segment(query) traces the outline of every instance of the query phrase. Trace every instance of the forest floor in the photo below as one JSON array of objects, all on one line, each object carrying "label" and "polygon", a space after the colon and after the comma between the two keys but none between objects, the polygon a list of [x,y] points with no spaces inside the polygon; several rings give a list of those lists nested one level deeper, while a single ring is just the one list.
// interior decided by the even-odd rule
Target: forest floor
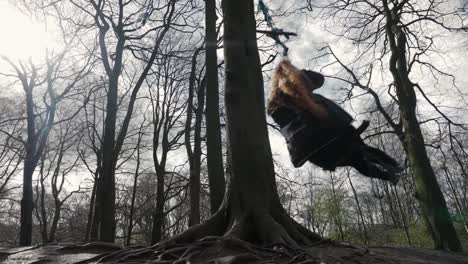
[{"label": "forest floor", "polygon": [[10,264],[23,263],[39,264],[54,263],[84,264],[91,263],[204,263],[220,264],[253,263],[304,264],[308,263],[325,264],[378,264],[394,264],[398,263],[407,264],[468,264],[468,254],[459,254],[427,249],[404,248],[398,247],[369,247],[349,245],[334,243],[325,243],[312,247],[300,250],[285,249],[284,247],[277,247],[263,248],[240,241],[221,239],[207,243],[197,243],[189,245],[174,245],[165,249],[157,248],[121,248],[113,244],[103,243],[95,243],[80,245],[47,245],[6,249],[0,249],[0,263]]}]

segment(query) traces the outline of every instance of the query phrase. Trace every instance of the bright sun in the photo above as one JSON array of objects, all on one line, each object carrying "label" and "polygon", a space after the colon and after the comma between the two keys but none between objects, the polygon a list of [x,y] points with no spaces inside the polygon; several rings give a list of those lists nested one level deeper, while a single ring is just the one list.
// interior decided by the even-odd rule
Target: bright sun
[{"label": "bright sun", "polygon": [[0,47],[0,55],[4,55],[13,60],[26,60],[30,58],[34,60],[43,60],[44,58],[46,49],[54,45],[54,40],[50,28],[49,31],[44,23],[28,16],[19,11],[6,0],[0,0],[0,32],[1,36]]}]

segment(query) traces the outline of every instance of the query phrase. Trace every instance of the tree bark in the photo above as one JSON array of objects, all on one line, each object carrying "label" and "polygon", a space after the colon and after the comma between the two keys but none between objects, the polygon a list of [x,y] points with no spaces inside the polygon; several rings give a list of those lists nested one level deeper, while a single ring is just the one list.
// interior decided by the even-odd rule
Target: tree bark
[{"label": "tree bark", "polygon": [[[102,164],[100,169],[97,187],[94,216],[94,230],[98,229],[99,235],[98,240],[105,242],[114,242],[115,226],[115,172],[116,160],[119,154],[115,153],[116,133],[116,125],[118,105],[117,103],[119,79],[122,68],[122,61],[125,39],[122,33],[122,25],[119,21],[117,30],[120,34],[115,50],[115,57],[114,66],[110,66],[106,41],[106,36],[109,26],[107,22],[103,21],[99,21],[98,16],[96,16],[96,23],[104,23],[99,29],[99,45],[101,52],[101,56],[106,69],[107,76],[109,80],[106,102],[104,127],[101,150],[102,158],[101,156]],[[92,239],[95,239],[94,235],[92,230]],[[102,10],[96,10],[98,14]]]},{"label": "tree bark", "polygon": [[200,184],[201,150],[201,122],[204,104],[203,94],[199,94],[203,87],[200,87],[197,99],[197,109],[195,113],[195,124],[193,144],[193,151],[191,140],[192,120],[194,105],[193,105],[195,90],[197,57],[202,48],[197,48],[192,57],[189,84],[188,97],[187,116],[185,130],[185,144],[190,167],[189,186],[189,194],[190,206],[188,226],[192,226],[200,223]]},{"label": "tree bark", "polygon": [[21,200],[20,237],[20,246],[27,246],[31,245],[32,239],[32,222],[33,200],[32,179],[32,175],[34,171],[34,166],[32,166],[30,161],[25,161],[25,165],[23,173],[23,196]]},{"label": "tree bark", "polygon": [[310,244],[320,237],[301,226],[286,213],[280,202],[276,187],[275,176],[265,115],[263,83],[261,67],[256,40],[256,26],[253,1],[243,1],[223,0],[224,24],[225,92],[225,109],[227,120],[227,133],[228,151],[227,164],[229,179],[229,185],[222,204],[220,210],[203,224],[195,226],[180,235],[173,238],[173,240],[191,240],[205,236],[218,235],[237,238],[259,244],[281,243],[294,247],[300,244]]},{"label": "tree bark", "polygon": [[[36,189],[36,193],[39,197],[40,208],[37,208],[37,204],[38,202],[36,200],[36,210],[40,209],[40,213],[41,214],[37,213],[37,217],[39,221],[40,225],[41,233],[41,238],[43,243],[47,243],[48,241],[48,231],[47,233],[48,222],[46,208],[45,196],[46,190],[44,182],[45,180],[44,171],[45,163],[45,159],[44,155],[42,155],[41,162],[39,183],[37,185]],[[40,190],[39,192],[39,187],[38,185],[40,185]]]},{"label": "tree bark", "polygon": [[398,204],[401,220],[402,226],[404,230],[407,241],[409,246],[411,247],[412,245],[412,243],[408,225],[406,218],[406,214],[401,203],[399,194],[397,188],[393,187],[394,194],[397,201],[397,206]]},{"label": "tree bark", "polygon": [[341,203],[338,198],[336,192],[336,182],[334,178],[334,174],[333,173],[329,173],[331,182],[331,187],[333,203],[335,208],[335,210],[333,210],[333,219],[338,229],[341,241],[345,241],[345,237],[343,227],[343,223],[341,213]]},{"label": "tree bark", "polygon": [[53,83],[52,74],[55,69],[55,65],[49,60],[47,62],[47,94],[50,100],[45,117],[43,122],[45,122],[39,131],[36,131],[36,119],[37,115],[34,111],[34,105],[33,90],[36,84],[36,70],[34,65],[30,65],[33,69],[29,82],[27,81],[26,73],[22,73],[14,65],[26,96],[27,134],[27,138],[25,148],[26,152],[25,156],[23,174],[23,197],[21,201],[20,239],[20,246],[31,246],[32,239],[33,209],[34,205],[33,200],[32,177],[39,160],[42,155],[50,130],[54,123],[56,107],[57,102],[55,98],[54,91],[52,91]]},{"label": "tree bark", "polygon": [[92,191],[91,194],[89,208],[87,222],[85,234],[84,241],[92,241],[96,239],[97,237],[97,229],[95,226],[94,230],[96,230],[94,234],[94,239],[91,239],[92,235],[91,236],[91,231],[95,225],[93,225],[94,208],[96,193],[97,182],[98,176],[98,172],[95,173],[95,174]]},{"label": "tree bark", "polygon": [[151,240],[151,244],[154,244],[162,240],[162,232],[165,215],[164,213],[165,195],[164,189],[165,175],[165,171],[161,168],[157,168],[156,171],[157,182],[156,197],[156,203],[155,210],[153,214],[153,224]]},{"label": "tree bark", "polygon": [[62,202],[58,201],[55,201],[55,205],[54,216],[51,225],[49,235],[47,242],[50,243],[54,242],[56,234],[56,232],[60,218],[62,206]]},{"label": "tree bark", "polygon": [[404,130],[404,144],[415,180],[416,184],[416,196],[419,202],[433,238],[436,248],[451,250],[457,252],[462,250],[461,244],[459,240],[446,205],[445,199],[441,191],[426,151],[424,139],[416,115],[416,95],[414,89],[415,85],[409,78],[406,59],[406,36],[398,22],[398,16],[395,10],[390,10],[387,0],[383,1],[387,20],[386,31],[389,42],[391,54],[390,63],[390,70],[393,77],[400,108],[400,114],[402,123]]},{"label": "tree bark", "polygon": [[262,73],[256,40],[256,26],[253,1],[243,1],[223,0],[224,22],[225,83],[225,102],[227,122],[227,139],[228,145],[227,170],[229,177],[229,185],[219,210],[203,224],[193,226],[184,232],[160,244],[187,243],[208,236],[223,236],[229,238],[235,238],[262,245],[271,244],[280,244],[295,248],[299,245],[311,245],[322,238],[300,225],[288,215],[282,206],[277,192],[272,158],[265,115],[264,97]]},{"label": "tree bark", "polygon": [[217,43],[216,22],[217,18],[216,11],[216,0],[205,0],[205,13],[206,35],[205,39],[206,55],[206,79],[207,83],[206,92],[206,117],[207,157],[208,175],[210,195],[210,203],[211,213],[214,214],[218,209],[222,201],[224,194],[225,185],[222,148],[220,123],[218,75],[217,66]]},{"label": "tree bark", "polygon": [[125,242],[125,246],[130,246],[131,242],[133,226],[133,221],[135,206],[135,202],[136,198],[138,181],[140,164],[140,151],[141,143],[143,135],[142,129],[143,129],[144,122],[142,122],[142,126],[140,128],[139,135],[137,143],[137,148],[136,165],[133,184],[130,208],[128,219],[128,223],[127,236]]},{"label": "tree bark", "polygon": [[34,85],[34,80],[31,78],[31,84],[28,84],[27,80],[23,78],[22,82],[26,97],[27,128],[27,135],[28,135],[25,148],[26,152],[24,161],[23,178],[23,196],[21,201],[20,232],[20,246],[27,246],[31,245],[32,239],[32,223],[33,201],[32,178],[37,162],[35,152],[37,142],[36,141],[36,135],[34,105],[32,92]]},{"label": "tree bark", "polygon": [[358,195],[357,194],[356,189],[355,189],[350,176],[349,169],[347,172],[347,177],[351,188],[353,193],[354,198],[356,202],[358,213],[358,219],[362,220],[361,221],[362,226],[363,230],[363,241],[365,245],[369,244],[369,240],[367,230],[365,221],[363,213],[361,207]]},{"label": "tree bark", "polygon": [[117,106],[118,76],[109,80],[107,99],[105,123],[102,148],[102,165],[98,181],[95,206],[95,223],[97,223],[99,232],[99,241],[114,243],[115,225],[115,169],[116,161],[114,156],[118,156],[114,152],[116,130]]},{"label": "tree bark", "polygon": [[138,93],[152,67],[158,53],[162,40],[171,27],[172,20],[174,15],[176,1],[170,1],[167,5],[164,22],[160,33],[156,38],[151,54],[143,70],[133,88],[122,124],[118,134],[116,132],[116,123],[118,106],[117,102],[118,96],[118,82],[122,69],[124,47],[127,38],[124,31],[125,24],[123,16],[124,6],[126,5],[123,1],[119,1],[119,14],[117,23],[113,29],[117,36],[117,41],[115,49],[115,59],[112,68],[109,59],[108,50],[106,44],[106,34],[110,27],[104,15],[97,5],[95,6],[97,14],[95,15],[96,22],[99,26],[99,44],[104,65],[109,81],[107,96],[106,114],[102,148],[102,164],[99,181],[98,182],[94,217],[97,222],[100,235],[99,240],[105,242],[114,242],[115,234],[115,168],[123,144],[127,135],[128,128],[131,120]]}]

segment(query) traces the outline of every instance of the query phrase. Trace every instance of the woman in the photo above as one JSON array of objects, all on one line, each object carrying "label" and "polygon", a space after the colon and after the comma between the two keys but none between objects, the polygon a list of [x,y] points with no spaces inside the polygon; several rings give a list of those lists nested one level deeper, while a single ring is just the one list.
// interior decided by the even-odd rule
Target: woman
[{"label": "woman", "polygon": [[281,133],[286,140],[291,160],[295,167],[301,167],[307,160],[326,170],[333,171],[339,166],[352,166],[365,176],[387,180],[395,184],[398,182],[400,169],[396,161],[380,150],[366,145],[359,136],[368,125],[367,121],[357,129],[351,125],[353,118],[340,107],[328,99],[312,92],[322,86],[324,82],[324,75],[308,70],[299,70],[288,61],[284,60],[276,67],[272,81],[271,95],[268,104],[268,113],[280,127]]}]

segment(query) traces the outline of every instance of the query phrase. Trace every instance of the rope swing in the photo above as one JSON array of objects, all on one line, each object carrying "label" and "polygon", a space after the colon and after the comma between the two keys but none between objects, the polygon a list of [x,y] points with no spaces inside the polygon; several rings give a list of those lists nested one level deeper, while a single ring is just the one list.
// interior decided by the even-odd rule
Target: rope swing
[{"label": "rope swing", "polygon": [[269,13],[269,9],[266,5],[263,0],[259,0],[258,5],[258,9],[262,11],[265,20],[268,26],[271,30],[268,31],[264,30],[257,30],[258,33],[262,33],[273,39],[275,41],[276,45],[280,45],[283,49],[283,56],[287,58],[289,49],[285,44],[280,38],[280,36],[284,36],[287,40],[288,39],[292,36],[297,36],[297,34],[292,32],[287,32],[282,29],[277,28],[274,23],[273,19]]}]

